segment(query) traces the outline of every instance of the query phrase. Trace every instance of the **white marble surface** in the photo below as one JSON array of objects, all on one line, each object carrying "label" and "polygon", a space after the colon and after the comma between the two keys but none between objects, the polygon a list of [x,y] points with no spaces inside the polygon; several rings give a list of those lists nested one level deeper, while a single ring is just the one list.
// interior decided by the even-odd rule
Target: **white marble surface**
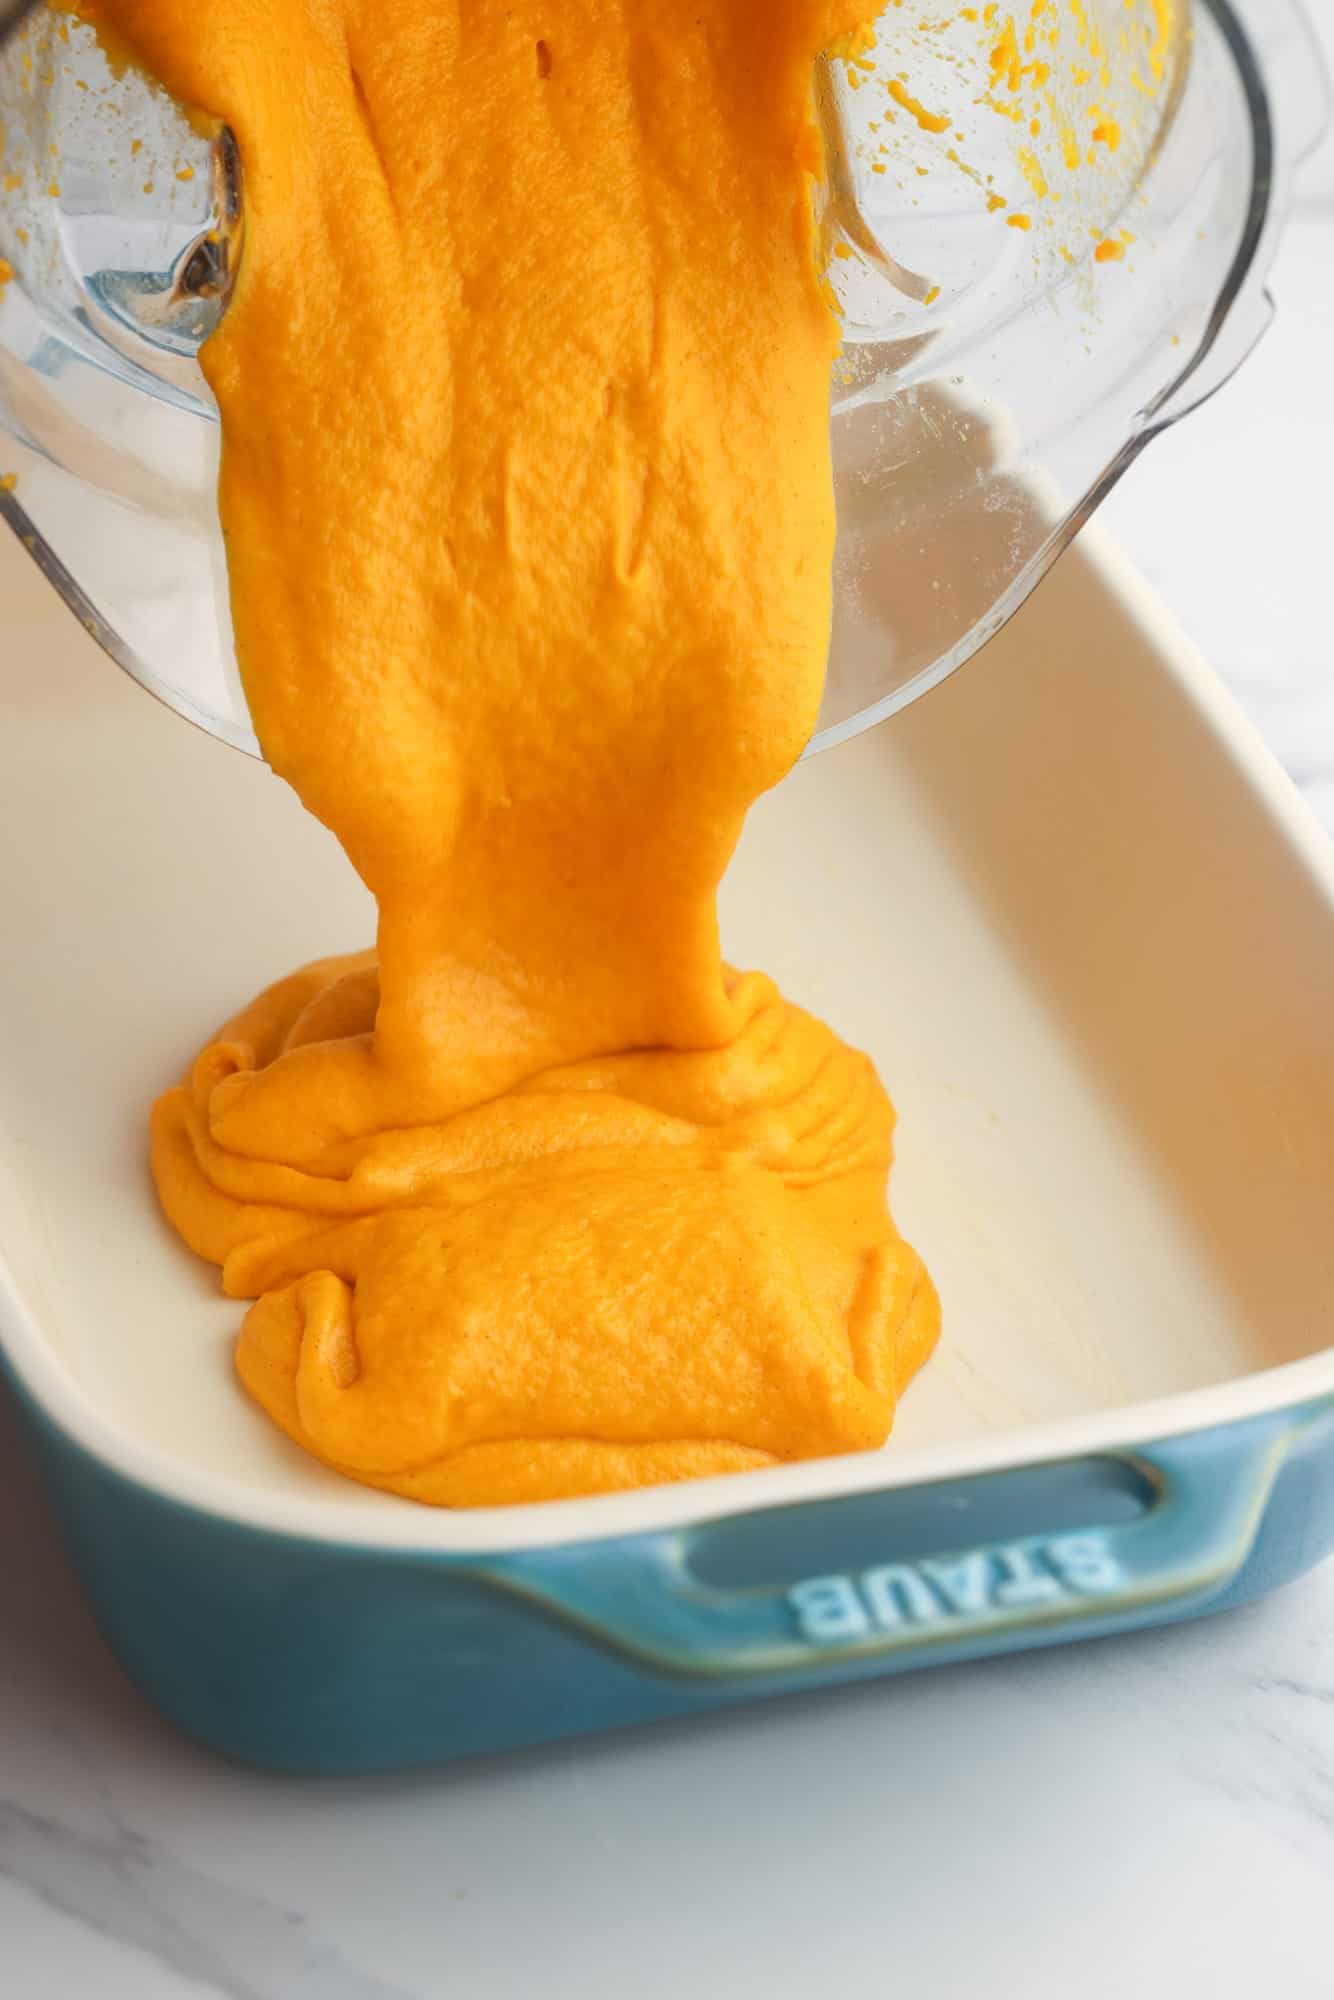
[{"label": "white marble surface", "polygon": [[[1267,1604],[1213,1624],[929,1677],[408,1779],[312,1784],[261,1779],[198,1754],[156,1721],[112,1665],[77,1592],[8,1412],[0,1408],[0,1992],[9,2000],[387,2000],[527,1996],[788,1996],[820,1986],[841,2000],[900,1993],[931,2000],[982,1993],[1042,2000],[1274,1993],[1286,2000],[1329,2000],[1334,1984],[1334,1565]],[[1214,659],[1334,831],[1334,615],[1331,611],[1334,433],[1334,145],[1313,167],[1275,280],[1282,316],[1264,351],[1226,395],[1148,455],[1110,505],[1110,522]],[[1312,0],[1332,45],[1334,0]]]}]

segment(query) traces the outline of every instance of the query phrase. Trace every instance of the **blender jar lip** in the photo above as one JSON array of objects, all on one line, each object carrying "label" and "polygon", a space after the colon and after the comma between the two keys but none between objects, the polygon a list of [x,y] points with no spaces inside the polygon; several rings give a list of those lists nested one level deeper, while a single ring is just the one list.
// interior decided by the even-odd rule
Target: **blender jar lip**
[{"label": "blender jar lip", "polygon": [[[1269,80],[1245,19],[1232,0],[1193,0],[1217,28],[1238,78],[1251,138],[1250,195],[1239,241],[1199,339],[1182,366],[1140,411],[1131,434],[1010,582],[986,615],[925,669],[881,699],[814,733],[803,755],[834,746],[911,704],[967,662],[1013,615],[1152,438],[1195,409],[1231,377],[1267,326],[1273,306],[1262,286],[1268,260],[1261,259],[1275,219],[1283,166]],[[187,692],[163,680],[102,614],[25,509],[15,490],[0,490],[0,513],[62,598],[107,654],[148,692],[186,720],[253,756],[262,754],[246,719],[222,717],[191,705]],[[1195,53],[1187,46],[1151,156],[1157,158],[1175,126],[1189,86]],[[1249,298],[1255,324],[1240,340],[1222,341]],[[1304,20],[1297,0],[1261,0],[1266,8],[1298,24]],[[912,370],[900,386],[911,386]],[[1294,146],[1294,160],[1306,151]]]}]

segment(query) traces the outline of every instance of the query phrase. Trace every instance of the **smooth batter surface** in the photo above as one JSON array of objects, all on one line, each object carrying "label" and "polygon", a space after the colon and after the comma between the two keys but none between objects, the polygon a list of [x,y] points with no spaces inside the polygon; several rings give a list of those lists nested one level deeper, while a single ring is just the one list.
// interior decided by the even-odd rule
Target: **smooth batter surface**
[{"label": "smooth batter surface", "polygon": [[256,731],[272,765],[335,833],[380,904],[377,952],[298,971],[229,1023],[153,1115],[153,1170],[168,1217],[238,1297],[254,1298],[237,1350],[245,1386],[302,1446],[356,1478],[439,1504],[475,1504],[588,1492],[878,1445],[939,1328],[934,1290],[885,1209],[893,1112],[871,1066],[757,975],[734,976],[720,959],[714,895],[751,802],[786,773],[814,727],[827,649],[834,531],[826,394],[837,333],[821,288],[812,201],[822,159],[811,104],[816,55],[856,24],[862,0],[102,0],[81,10],[116,31],[180,99],[232,125],[245,167],[246,247],[235,298],[202,358],[223,417],[222,503],[239,659]]}]

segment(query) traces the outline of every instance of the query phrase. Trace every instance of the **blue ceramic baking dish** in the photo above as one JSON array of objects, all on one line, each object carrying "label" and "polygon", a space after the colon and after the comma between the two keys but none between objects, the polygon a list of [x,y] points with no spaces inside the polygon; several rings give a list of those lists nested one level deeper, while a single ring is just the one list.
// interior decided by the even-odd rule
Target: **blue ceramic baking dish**
[{"label": "blue ceramic baking dish", "polygon": [[262,768],[184,729],[116,676],[16,553],[0,551],[8,708],[0,751],[0,889],[10,960],[0,994],[0,1352],[98,1618],[128,1674],[189,1735],[255,1765],[323,1773],[408,1765],[1222,1610],[1288,1580],[1334,1550],[1334,855],[1298,798],[1137,580],[1111,552],[1086,541],[974,669],[882,729],[807,764],[757,812],[729,886],[723,921],[733,956],[766,966],[874,1054],[901,1108],[895,1208],[940,1279],[946,1331],[885,1452],[589,1501],[448,1515],[353,1487],[300,1456],[244,1401],[229,1368],[238,1310],[158,1222],[143,1163],[147,1103],[227,1006],[284,967],[367,935],[370,911],[333,848]]}]

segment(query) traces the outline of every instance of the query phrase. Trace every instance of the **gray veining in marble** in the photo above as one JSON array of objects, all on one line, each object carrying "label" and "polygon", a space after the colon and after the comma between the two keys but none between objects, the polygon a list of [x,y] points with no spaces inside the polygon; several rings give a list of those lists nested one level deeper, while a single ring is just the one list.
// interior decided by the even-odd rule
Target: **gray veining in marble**
[{"label": "gray veining in marble", "polygon": [[310,1916],[257,1894],[239,1892],[181,1863],[155,1839],[109,1812],[106,1832],[93,1833],[0,1795],[0,1874],[98,1934],[129,1944],[227,2000],[412,2000],[407,1988],[354,1968],[312,1934]]}]

